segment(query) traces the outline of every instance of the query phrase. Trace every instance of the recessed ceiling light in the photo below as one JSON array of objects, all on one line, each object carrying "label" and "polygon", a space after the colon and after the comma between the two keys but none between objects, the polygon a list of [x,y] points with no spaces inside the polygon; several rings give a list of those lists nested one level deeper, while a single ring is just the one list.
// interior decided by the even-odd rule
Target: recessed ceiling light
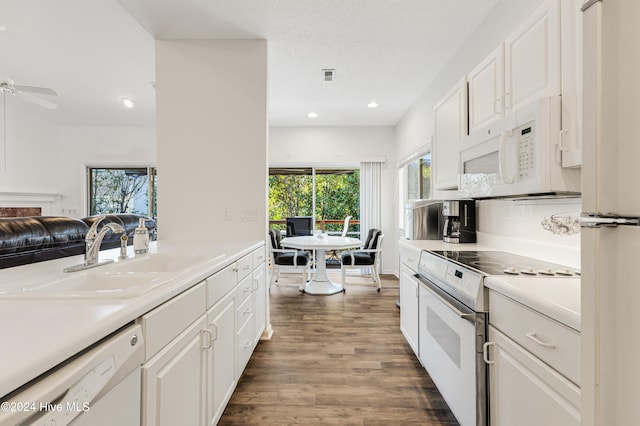
[{"label": "recessed ceiling light", "polygon": [[129,108],[133,108],[134,104],[133,103],[130,99],[126,98],[121,98],[121,100],[125,107]]},{"label": "recessed ceiling light", "polygon": [[380,105],[379,104],[373,101],[371,103],[370,101],[367,105],[368,108],[376,108]]},{"label": "recessed ceiling light", "polygon": [[318,116],[318,114],[314,112],[311,112],[307,114],[307,117],[312,118],[317,118]]}]

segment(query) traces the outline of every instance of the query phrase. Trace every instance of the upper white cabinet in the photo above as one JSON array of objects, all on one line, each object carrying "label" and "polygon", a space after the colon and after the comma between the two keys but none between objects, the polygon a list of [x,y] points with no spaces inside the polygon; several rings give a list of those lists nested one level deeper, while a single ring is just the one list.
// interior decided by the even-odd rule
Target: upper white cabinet
[{"label": "upper white cabinet", "polygon": [[[561,62],[564,66],[564,56],[561,61],[561,50],[560,2],[556,0],[548,0],[523,23],[497,48],[468,74],[469,106],[469,135],[503,116],[541,97],[558,95],[562,93],[561,76]],[[570,79],[575,67],[562,72],[562,81]],[[563,2],[563,11],[572,7]],[[568,1],[573,4],[576,0]]]},{"label": "upper white cabinet", "polygon": [[560,2],[556,0],[548,0],[506,39],[504,44],[505,64],[505,81],[504,103],[505,113],[519,108],[541,97],[560,95],[561,91],[560,77],[561,73],[560,26]]},{"label": "upper white cabinet", "polygon": [[434,108],[434,135],[433,158],[433,179],[434,188],[439,190],[456,189],[458,185],[459,143],[460,139],[467,134],[467,103],[466,78],[462,78]]},{"label": "upper white cabinet", "polygon": [[582,125],[583,83],[582,63],[583,59],[582,50],[582,14],[580,10],[583,0],[567,0],[561,2],[562,62],[562,130],[560,137],[560,143],[562,154],[562,167],[579,167],[582,163]]},{"label": "upper white cabinet", "polygon": [[486,58],[473,70],[467,76],[468,85],[469,119],[469,134],[489,124],[499,118],[503,115],[504,79],[504,45],[502,42],[499,47]]}]

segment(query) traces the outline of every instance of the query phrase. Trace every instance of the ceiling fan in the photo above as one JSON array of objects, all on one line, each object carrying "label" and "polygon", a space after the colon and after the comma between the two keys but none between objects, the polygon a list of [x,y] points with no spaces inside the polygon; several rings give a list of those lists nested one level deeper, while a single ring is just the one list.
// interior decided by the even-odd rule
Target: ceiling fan
[{"label": "ceiling fan", "polygon": [[0,91],[5,95],[8,93],[13,95],[17,95],[27,101],[48,109],[54,109],[58,107],[58,105],[40,97],[34,95],[31,93],[42,95],[57,96],[57,93],[53,90],[49,88],[31,86],[21,85],[16,85],[13,80],[6,78],[0,77]]}]

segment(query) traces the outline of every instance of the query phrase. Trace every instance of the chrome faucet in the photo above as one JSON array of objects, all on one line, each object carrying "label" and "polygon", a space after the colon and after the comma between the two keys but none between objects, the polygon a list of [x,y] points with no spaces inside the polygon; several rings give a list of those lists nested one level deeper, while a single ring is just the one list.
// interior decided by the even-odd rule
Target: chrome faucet
[{"label": "chrome faucet", "polygon": [[85,237],[85,250],[84,263],[72,266],[64,269],[64,272],[74,272],[113,262],[112,258],[98,262],[99,251],[102,241],[106,234],[110,230],[115,233],[125,233],[125,230],[118,223],[108,223],[103,226],[99,232],[97,230],[98,226],[105,218],[105,216],[101,216],[94,222]]}]

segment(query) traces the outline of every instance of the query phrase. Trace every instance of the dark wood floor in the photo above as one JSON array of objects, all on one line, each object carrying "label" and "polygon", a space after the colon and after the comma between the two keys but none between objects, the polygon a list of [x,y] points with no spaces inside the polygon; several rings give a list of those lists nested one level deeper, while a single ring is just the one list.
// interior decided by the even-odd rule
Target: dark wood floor
[{"label": "dark wood floor", "polygon": [[274,330],[273,339],[259,343],[220,421],[219,425],[275,425],[279,424],[368,425],[384,424],[457,425],[456,421],[399,330],[399,310],[394,303],[398,296],[397,279],[383,279],[382,293],[377,293],[374,286],[346,285],[347,293],[328,296],[313,296],[299,293],[295,287],[273,286],[270,293],[271,321]]}]

